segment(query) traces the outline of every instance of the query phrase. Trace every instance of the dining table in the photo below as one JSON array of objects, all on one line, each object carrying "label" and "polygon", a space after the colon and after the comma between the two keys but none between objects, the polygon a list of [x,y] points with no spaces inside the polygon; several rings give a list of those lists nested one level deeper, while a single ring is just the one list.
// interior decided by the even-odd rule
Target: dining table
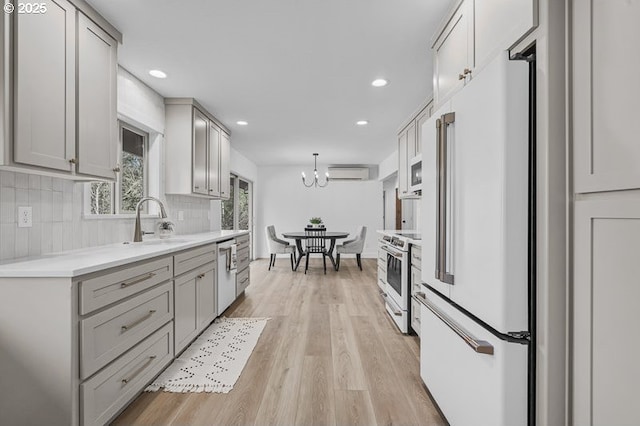
[{"label": "dining table", "polygon": [[296,270],[301,260],[306,254],[301,242],[308,238],[323,238],[330,241],[330,245],[327,251],[328,256],[330,259],[334,268],[337,266],[333,255],[333,251],[337,240],[346,238],[349,236],[349,232],[335,231],[326,231],[322,236],[314,235],[308,235],[303,231],[298,231],[294,232],[286,232],[282,234],[284,238],[290,239],[294,239],[298,251],[298,255],[294,270]]}]

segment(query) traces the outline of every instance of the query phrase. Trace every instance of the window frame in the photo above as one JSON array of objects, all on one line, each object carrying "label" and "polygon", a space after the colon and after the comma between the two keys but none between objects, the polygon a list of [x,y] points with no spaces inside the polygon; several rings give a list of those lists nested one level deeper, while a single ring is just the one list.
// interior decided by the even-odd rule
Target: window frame
[{"label": "window frame", "polygon": [[[87,218],[111,218],[132,217],[136,213],[122,211],[122,186],[121,171],[119,171],[114,182],[104,181],[89,182],[85,185],[84,198],[84,216]],[[150,136],[149,132],[143,130],[123,120],[118,120],[118,135],[119,139],[117,155],[118,160],[117,167],[122,168],[123,146],[123,131],[124,129],[143,137],[143,196],[149,196],[149,155],[150,157],[149,144]],[[111,213],[91,213],[91,184],[100,183],[109,183],[111,190]],[[148,215],[148,205],[144,204],[140,213]]]}]

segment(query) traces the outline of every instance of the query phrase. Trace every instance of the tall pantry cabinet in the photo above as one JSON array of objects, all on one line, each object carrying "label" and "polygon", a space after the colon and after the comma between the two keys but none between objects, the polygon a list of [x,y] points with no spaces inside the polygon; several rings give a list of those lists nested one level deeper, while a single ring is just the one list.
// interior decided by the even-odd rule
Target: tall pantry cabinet
[{"label": "tall pantry cabinet", "polygon": [[640,366],[637,361],[640,343],[636,337],[640,316],[637,306],[640,296],[638,255],[640,251],[640,146],[639,139],[640,84],[637,79],[620,77],[630,70],[640,69],[640,57],[628,50],[629,40],[640,40],[640,2],[634,1],[574,0],[572,6],[572,79],[573,157],[573,289],[572,408],[574,424],[604,425],[608,424],[625,425],[638,424],[638,415],[635,407]]},{"label": "tall pantry cabinet", "polygon": [[3,103],[3,138],[0,156],[0,165],[57,175],[115,179],[117,171],[117,115],[116,108],[117,45],[121,38],[121,34],[83,2],[60,0],[48,0],[34,6],[34,13],[19,13],[7,14],[0,20],[2,57]]}]

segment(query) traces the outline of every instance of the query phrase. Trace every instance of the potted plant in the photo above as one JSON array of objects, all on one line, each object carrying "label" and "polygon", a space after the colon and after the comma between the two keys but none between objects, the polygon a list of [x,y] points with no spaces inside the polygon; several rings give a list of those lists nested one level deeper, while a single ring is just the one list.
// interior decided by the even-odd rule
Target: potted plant
[{"label": "potted plant", "polygon": [[162,220],[158,223],[157,228],[157,232],[158,238],[164,239],[170,237],[174,230],[174,226],[175,226],[173,222],[166,220]]},{"label": "potted plant", "polygon": [[309,220],[311,227],[315,227],[320,228],[324,227],[322,219],[319,217],[313,217]]}]

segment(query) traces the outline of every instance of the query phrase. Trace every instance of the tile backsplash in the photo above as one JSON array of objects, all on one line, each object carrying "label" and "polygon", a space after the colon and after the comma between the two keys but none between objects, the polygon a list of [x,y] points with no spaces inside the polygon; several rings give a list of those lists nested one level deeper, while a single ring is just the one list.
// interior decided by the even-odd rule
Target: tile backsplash
[{"label": "tile backsplash", "polygon": [[[84,184],[63,179],[6,171],[0,172],[0,261],[10,260],[68,250],[95,246],[131,240],[134,228],[134,218],[84,218],[83,213],[83,202]],[[185,234],[208,231],[210,227],[209,213],[211,204],[209,200],[168,194],[165,198],[168,218],[176,224],[176,234]],[[29,228],[21,228],[17,227],[18,207],[31,206],[33,225]],[[143,229],[152,231],[157,219],[147,218],[142,221]],[[183,211],[184,220],[178,221],[178,211]]]}]

